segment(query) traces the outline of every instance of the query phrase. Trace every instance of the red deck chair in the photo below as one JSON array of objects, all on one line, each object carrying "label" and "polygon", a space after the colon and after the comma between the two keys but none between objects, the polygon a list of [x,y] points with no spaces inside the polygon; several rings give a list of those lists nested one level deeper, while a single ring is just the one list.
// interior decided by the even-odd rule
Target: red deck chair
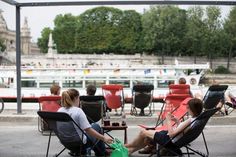
[{"label": "red deck chair", "polygon": [[192,96],[188,94],[168,94],[165,99],[165,102],[162,107],[160,113],[158,113],[158,119],[156,125],[158,125],[165,119],[166,115],[168,112],[172,112],[175,111],[186,98],[190,98]]},{"label": "red deck chair", "polygon": [[[178,120],[182,121],[187,114],[187,110],[186,106],[189,100],[193,98],[189,97],[187,98],[181,102],[179,106],[174,110],[171,112],[173,116],[175,116]],[[158,131],[163,130],[167,130],[167,126],[165,125],[159,125],[164,123],[165,117],[161,122],[157,123],[155,127],[149,127],[142,125],[138,125],[141,127],[147,129],[151,129],[155,130],[154,129]],[[174,120],[172,123],[173,127],[175,124]]]},{"label": "red deck chair", "polygon": [[187,94],[191,95],[190,86],[191,85],[185,84],[170,84],[169,87],[169,94]]},{"label": "red deck chair", "polygon": [[115,84],[111,84],[109,85],[104,85],[102,86],[102,90],[104,97],[106,101],[107,107],[109,107],[111,109],[117,109],[121,108],[121,113],[124,109],[124,94],[123,87],[124,86]]},{"label": "red deck chair", "polygon": [[166,96],[165,101],[167,103],[163,104],[163,105],[159,114],[157,122],[157,125],[164,120],[167,112],[172,112],[177,108],[178,108],[181,102],[187,98],[192,97],[191,91],[190,90],[190,86],[186,84],[173,84],[169,85],[169,94]]},{"label": "red deck chair", "polygon": [[[41,96],[41,98],[40,96],[38,100],[39,102],[39,109],[40,111],[44,111],[57,112],[57,111],[61,106],[60,104],[61,96]],[[38,122],[38,129],[42,134],[43,132],[44,131],[48,131],[48,128],[46,123],[39,117]]]}]

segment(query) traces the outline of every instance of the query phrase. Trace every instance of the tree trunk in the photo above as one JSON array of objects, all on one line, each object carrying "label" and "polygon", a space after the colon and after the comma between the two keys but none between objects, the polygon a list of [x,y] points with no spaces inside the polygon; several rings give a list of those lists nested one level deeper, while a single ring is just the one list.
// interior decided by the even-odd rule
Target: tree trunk
[{"label": "tree trunk", "polygon": [[227,68],[229,71],[230,66],[230,62],[232,50],[232,45],[231,43],[230,49],[228,55],[227,64]]},{"label": "tree trunk", "polygon": [[212,61],[212,53],[210,51],[209,55],[210,67],[211,70],[213,68]]}]

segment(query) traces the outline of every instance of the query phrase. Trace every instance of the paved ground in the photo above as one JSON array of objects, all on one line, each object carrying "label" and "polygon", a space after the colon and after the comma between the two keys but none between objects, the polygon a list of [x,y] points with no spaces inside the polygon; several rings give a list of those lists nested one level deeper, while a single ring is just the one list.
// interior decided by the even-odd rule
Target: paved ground
[{"label": "paved ground", "polygon": [[[44,136],[39,133],[37,129],[37,125],[29,125],[26,123],[18,123],[0,122],[0,157],[40,157],[45,156],[47,144],[48,136]],[[236,157],[236,125],[227,125],[221,126],[207,126],[205,130],[205,134],[208,144],[210,152],[211,157]],[[52,141],[50,152],[50,156],[52,156],[56,153],[62,149],[62,147],[55,136],[53,136]],[[130,141],[138,134],[139,128],[136,126],[130,126],[128,130],[128,140]],[[203,147],[202,138],[198,138],[195,142],[192,143],[192,146],[201,150],[204,151]],[[111,134],[115,137],[121,140],[123,139],[123,131],[115,131]],[[69,157],[66,150],[66,152],[62,154],[62,157]],[[137,152],[132,156],[140,156]]]},{"label": "paved ground", "polygon": [[[37,110],[23,110],[23,114],[16,114],[16,110],[4,110],[4,112],[0,114],[0,157],[40,157],[45,156],[47,144],[48,136],[43,136],[38,131],[37,124],[38,118],[37,114]],[[214,116],[209,122],[205,130],[205,134],[210,152],[210,157],[236,157],[236,113],[235,111],[228,116]],[[156,114],[150,117],[136,117],[128,115],[127,117],[128,129],[128,140],[132,141],[139,131],[139,127],[137,127],[137,124],[143,124],[153,126],[156,121]],[[56,153],[62,149],[62,147],[55,136],[52,139],[52,143],[50,151],[50,156],[52,156]],[[204,151],[203,143],[201,137],[193,142],[192,146],[201,150]],[[118,139],[123,140],[123,131],[113,131],[112,135]],[[121,118],[112,115],[113,121],[117,121]],[[63,157],[69,157],[67,150],[66,152],[61,155]],[[140,155],[136,152],[133,156],[137,157],[142,155]]]}]

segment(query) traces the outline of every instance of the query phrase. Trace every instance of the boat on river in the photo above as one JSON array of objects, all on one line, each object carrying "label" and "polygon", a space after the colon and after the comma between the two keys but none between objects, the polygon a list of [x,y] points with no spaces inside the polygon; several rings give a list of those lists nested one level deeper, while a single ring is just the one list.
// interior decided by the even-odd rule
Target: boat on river
[{"label": "boat on river", "polygon": [[[185,77],[187,84],[190,84],[192,90],[198,88],[200,80],[209,68],[209,63],[206,64],[188,64],[166,65],[146,65],[124,66],[120,66],[102,67],[98,66],[76,67],[71,66],[67,67],[47,67],[21,66],[21,81],[22,89],[29,92],[35,91],[36,95],[43,95],[43,91],[48,91],[48,90],[52,83],[57,83],[64,89],[70,88],[85,89],[88,84],[95,84],[98,88],[105,84],[122,84],[126,90],[130,90],[136,83],[153,84],[156,91],[167,88],[170,83],[177,83],[180,77]],[[12,89],[16,89],[16,68],[13,66],[0,66],[0,85],[1,91],[7,88],[9,92],[11,88]],[[1,94],[5,94],[2,91]]]}]

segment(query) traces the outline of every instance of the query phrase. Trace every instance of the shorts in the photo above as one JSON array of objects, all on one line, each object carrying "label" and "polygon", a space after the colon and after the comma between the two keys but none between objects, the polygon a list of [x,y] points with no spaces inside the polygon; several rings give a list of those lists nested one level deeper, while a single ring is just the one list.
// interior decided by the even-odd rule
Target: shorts
[{"label": "shorts", "polygon": [[172,143],[172,141],[169,136],[168,134],[167,136],[168,131],[164,130],[163,131],[157,132],[155,133],[154,138],[153,140],[158,144],[164,146],[162,145],[166,145],[163,147],[170,149],[177,154],[181,155],[182,153],[182,152],[176,145]]},{"label": "shorts", "polygon": [[169,144],[173,144],[168,134],[167,136],[167,133],[169,133],[165,130],[158,132],[155,133],[154,137],[154,141],[159,144],[161,145],[165,145],[168,141],[168,146]]}]

